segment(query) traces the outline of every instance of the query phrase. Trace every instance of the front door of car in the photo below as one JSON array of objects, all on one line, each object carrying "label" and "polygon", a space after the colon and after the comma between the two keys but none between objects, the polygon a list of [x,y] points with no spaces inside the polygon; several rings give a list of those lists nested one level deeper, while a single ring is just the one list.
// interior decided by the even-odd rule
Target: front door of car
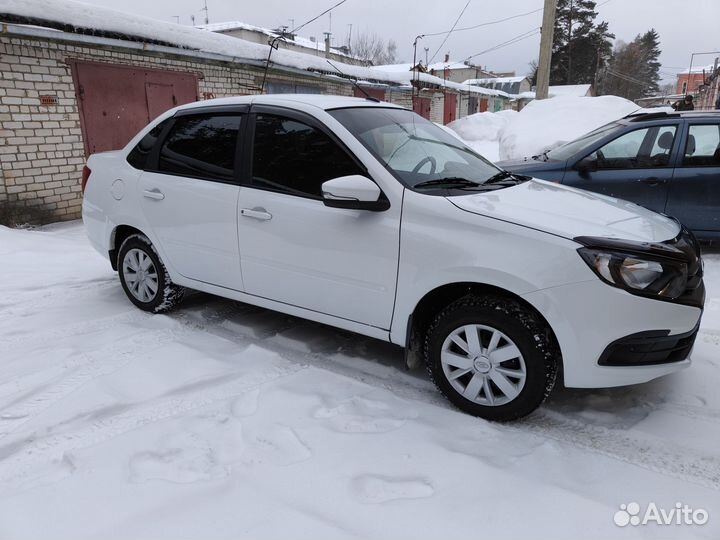
[{"label": "front door of car", "polygon": [[236,167],[239,135],[245,115],[238,111],[194,113],[190,110],[171,120],[172,124],[163,140],[159,142],[150,159],[151,166],[141,175],[139,183],[141,206],[158,244],[158,248],[171,267],[184,277],[232,289],[242,290],[237,234],[237,200],[240,188],[237,179]]},{"label": "front door of car", "polygon": [[238,230],[244,286],[250,294],[383,329],[389,328],[392,316],[398,264],[400,221],[400,203],[380,212],[325,207],[321,195],[321,183],[334,178],[356,174],[369,176],[364,166],[349,153],[338,139],[315,120],[298,113],[277,111],[270,108],[258,108],[257,113],[250,116],[250,126],[254,134],[249,185],[242,187],[239,198]]},{"label": "front door of car", "polygon": [[676,218],[692,230],[702,234],[709,232],[715,233],[720,232],[720,162],[720,123],[714,122],[698,123],[689,123],[682,157],[676,168],[665,213]]},{"label": "front door of car", "polygon": [[664,212],[667,200],[669,184],[673,175],[672,159],[674,155],[673,150],[676,146],[677,125],[664,125],[636,129],[626,133],[594,150],[588,155],[574,164],[566,173],[563,180],[565,184],[633,202],[658,212]]}]

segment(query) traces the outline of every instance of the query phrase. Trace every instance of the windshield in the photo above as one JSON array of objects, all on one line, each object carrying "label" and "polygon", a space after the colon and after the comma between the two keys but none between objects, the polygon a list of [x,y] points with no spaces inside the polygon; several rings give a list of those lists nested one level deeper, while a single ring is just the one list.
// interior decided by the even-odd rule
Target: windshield
[{"label": "windshield", "polygon": [[567,160],[581,150],[597,141],[619,126],[620,124],[614,122],[596,129],[571,142],[565,144],[548,152],[547,157],[554,160]]},{"label": "windshield", "polygon": [[410,111],[402,109],[368,107],[331,110],[327,111],[341,123],[379,160],[406,186],[412,188],[422,183],[440,184],[442,180],[465,181],[481,184],[497,176],[500,170],[485,159],[464,145],[461,141],[431,122]]}]

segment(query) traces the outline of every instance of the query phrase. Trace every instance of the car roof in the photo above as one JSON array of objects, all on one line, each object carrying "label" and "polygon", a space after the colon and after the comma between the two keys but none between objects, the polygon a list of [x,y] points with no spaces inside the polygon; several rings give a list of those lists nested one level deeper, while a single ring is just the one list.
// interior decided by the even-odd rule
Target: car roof
[{"label": "car roof", "polygon": [[285,105],[300,104],[313,106],[325,110],[343,108],[362,107],[403,108],[393,104],[372,99],[333,95],[311,94],[273,94],[267,95],[237,96],[211,99],[199,101],[180,106],[177,110],[182,110],[212,106],[225,106],[254,104],[259,105]]},{"label": "car roof", "polygon": [[655,120],[689,118],[695,119],[700,118],[704,118],[716,120],[720,120],[720,110],[694,110],[692,111],[669,111],[649,112],[645,111],[637,113],[632,113],[624,117],[623,120],[630,122],[642,122]]}]

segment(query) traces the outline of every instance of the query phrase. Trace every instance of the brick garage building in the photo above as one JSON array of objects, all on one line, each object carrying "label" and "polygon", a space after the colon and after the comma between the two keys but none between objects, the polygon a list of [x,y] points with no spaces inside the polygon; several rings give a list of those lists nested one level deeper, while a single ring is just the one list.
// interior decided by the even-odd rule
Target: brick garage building
[{"label": "brick garage building", "polygon": [[[59,18],[39,20],[21,13],[3,13],[0,7],[0,195],[0,222],[47,222],[80,218],[82,198],[80,184],[82,169],[88,154],[123,147],[133,135],[155,117],[173,106],[198,99],[260,93],[266,62],[258,58],[244,58],[182,46],[142,36],[126,35],[106,28],[72,27]],[[410,108],[435,122],[444,123],[477,111],[477,100],[467,98],[478,92],[472,88],[448,87],[443,80],[424,74],[411,87],[409,75],[399,79],[355,66],[341,65],[343,69],[364,70],[355,74],[375,97]],[[304,92],[362,96],[352,83],[315,57],[282,51],[286,56],[271,64],[264,89],[266,93]],[[34,0],[28,0],[28,5],[39,13],[45,5]],[[300,68],[306,56],[316,63]],[[73,2],[58,2],[71,10]],[[236,38],[213,36],[238,43]],[[204,37],[205,32],[189,28]]]}]

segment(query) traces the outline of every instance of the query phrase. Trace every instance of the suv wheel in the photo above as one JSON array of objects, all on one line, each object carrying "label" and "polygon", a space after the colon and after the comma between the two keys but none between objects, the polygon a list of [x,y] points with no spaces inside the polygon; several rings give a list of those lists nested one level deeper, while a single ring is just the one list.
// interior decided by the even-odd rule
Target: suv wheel
[{"label": "suv wheel", "polygon": [[184,295],[184,288],[173,284],[165,267],[149,239],[140,233],[128,237],[122,244],[118,253],[118,272],[123,289],[130,300],[139,308],[154,313],[161,313],[173,309],[182,299]]},{"label": "suv wheel", "polygon": [[509,421],[525,416],[540,406],[553,387],[556,379],[558,350],[547,326],[534,312],[514,300],[498,296],[484,297],[470,295],[454,302],[441,311],[435,318],[427,332],[425,344],[425,360],[430,376],[443,394],[460,409],[473,415],[496,421]]}]

